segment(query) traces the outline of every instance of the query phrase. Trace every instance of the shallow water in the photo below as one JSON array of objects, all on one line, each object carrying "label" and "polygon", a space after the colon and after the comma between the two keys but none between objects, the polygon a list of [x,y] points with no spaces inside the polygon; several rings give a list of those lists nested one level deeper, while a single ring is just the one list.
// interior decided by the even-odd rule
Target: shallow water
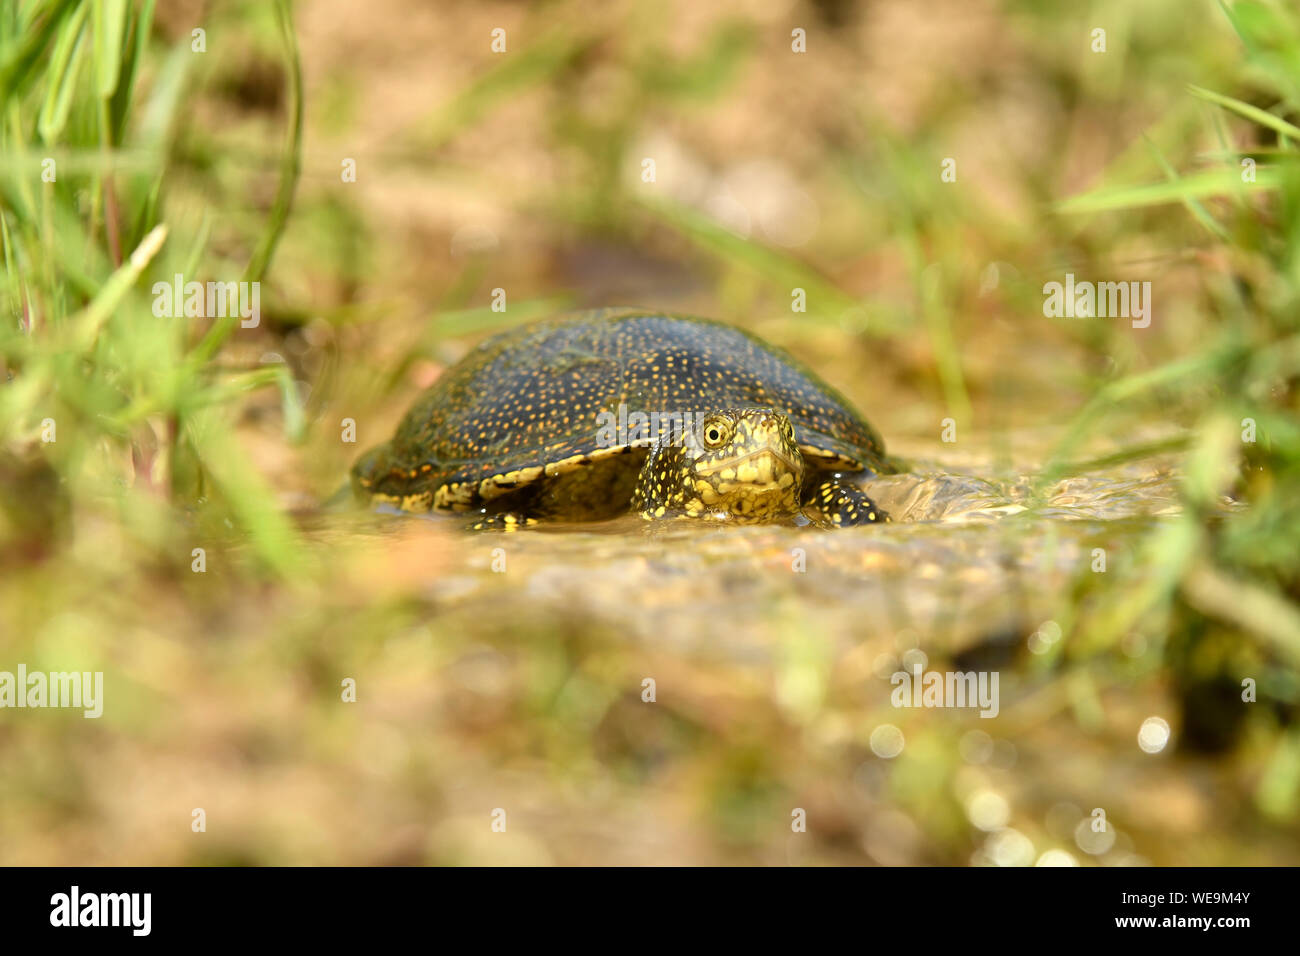
[{"label": "shallow water", "polygon": [[[600,747],[614,733],[620,759],[652,760],[655,800],[686,798],[680,770],[711,751],[644,743],[647,724],[636,701],[638,673],[656,675],[669,714],[707,729],[735,755],[754,733],[775,735],[755,752],[781,764],[780,787],[795,793],[813,786],[843,819],[851,846],[834,841],[811,853],[797,840],[781,852],[766,844],[736,857],[664,822],[644,823],[641,841],[610,833],[607,811],[643,800],[638,786],[599,773],[602,798],[565,789],[537,764],[516,767],[510,781],[481,767],[473,773],[548,807],[565,804],[576,817],[560,842],[547,842],[546,859],[638,862],[761,859],[830,862],[1025,864],[1043,860],[1124,865],[1266,860],[1292,852],[1269,836],[1205,830],[1208,819],[1243,794],[1231,767],[1137,744],[1147,720],[1178,728],[1178,705],[1158,673],[1108,674],[1051,663],[1069,637],[1056,620],[1068,621],[1100,548],[1118,569],[1144,531],[1178,513],[1177,474],[1166,456],[1075,475],[1036,490],[1032,471],[967,455],[957,468],[914,457],[908,472],[871,481],[864,487],[895,518],[890,524],[828,531],[810,527],[705,525],[687,521],[647,523],[638,518],[506,533],[467,533],[463,519],[367,513],[342,516],[315,532],[322,543],[337,536],[369,542],[361,586],[421,594],[434,643],[461,634],[470,644],[443,671],[462,707],[498,716],[519,705],[518,655],[523,648],[560,647],[570,662],[593,660],[615,677],[603,705],[591,686],[572,697],[595,723],[561,732],[566,747]],[[997,717],[985,720],[977,709],[902,710],[891,699],[893,675],[916,668],[999,674]],[[1088,824],[1098,806],[1113,816],[1110,830],[1098,837]],[[1137,658],[1148,647],[1140,636],[1123,652]]]},{"label": "shallow water", "polygon": [[1048,616],[1073,578],[1091,562],[1094,547],[1115,548],[1163,516],[1177,513],[1176,479],[1164,458],[1059,480],[1036,495],[1027,472],[992,478],[941,470],[936,462],[914,461],[910,472],[871,480],[863,486],[894,519],[887,525],[833,530],[786,526],[722,526],[685,521],[647,523],[634,516],[590,525],[555,525],[510,534],[465,532],[462,519],[384,514],[349,519],[349,531],[388,540],[439,540],[449,553],[449,566],[427,580],[428,593],[446,607],[523,605],[536,611],[549,608],[564,616],[601,618],[640,638],[705,644],[717,652],[753,653],[771,615],[792,604],[821,632],[851,642],[907,630],[918,643],[953,649],[987,635],[1017,629]]},{"label": "shallow water", "polygon": [[[1083,587],[1131,589],[1135,542],[1175,514],[1178,476],[1162,458],[1076,475],[1036,492],[1032,469],[956,453],[949,461],[913,455],[911,470],[868,485],[894,522],[849,530],[621,520],[507,533],[468,533],[464,519],[353,511],[302,515],[311,566],[297,579],[257,591],[221,574],[227,558],[212,554],[209,574],[182,578],[187,591],[148,588],[147,597],[97,586],[85,601],[111,600],[128,642],[111,636],[118,736],[106,747],[99,728],[76,720],[51,748],[67,816],[58,842],[16,829],[11,859],[122,862],[812,863],[1284,863],[1300,851],[1293,836],[1232,823],[1231,810],[1250,801],[1263,756],[1209,758],[1179,749],[1180,702],[1152,633],[1099,656],[1076,652],[1070,625]],[[995,706],[929,708],[897,704],[894,679],[915,670],[997,675]],[[155,817],[220,800],[240,831],[208,844]],[[14,805],[20,816],[50,805],[48,787],[34,778]],[[1169,725],[1169,745],[1143,750],[1138,733],[1153,720]],[[511,840],[497,840],[485,824],[493,807],[509,807]],[[808,810],[809,832],[795,837],[788,824],[792,807]],[[342,679],[356,678],[357,706],[339,704]],[[1098,547],[1112,562],[1100,584],[1092,569]],[[1100,836],[1088,824],[1099,807],[1112,823]],[[80,779],[120,781],[112,787],[79,788]],[[131,722],[167,733],[133,734]]]}]

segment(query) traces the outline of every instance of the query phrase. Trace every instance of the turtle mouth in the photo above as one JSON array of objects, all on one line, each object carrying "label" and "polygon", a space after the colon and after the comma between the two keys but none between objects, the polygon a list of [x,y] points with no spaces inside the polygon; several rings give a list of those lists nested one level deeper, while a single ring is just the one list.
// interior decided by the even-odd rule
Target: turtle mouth
[{"label": "turtle mouth", "polygon": [[785,470],[797,474],[802,470],[802,463],[790,455],[774,448],[766,447],[718,462],[710,467],[710,471],[715,474],[723,469],[736,468],[749,463],[754,463],[760,466],[765,462],[769,463],[769,468],[759,470],[772,474],[779,474],[778,464],[784,466]]}]

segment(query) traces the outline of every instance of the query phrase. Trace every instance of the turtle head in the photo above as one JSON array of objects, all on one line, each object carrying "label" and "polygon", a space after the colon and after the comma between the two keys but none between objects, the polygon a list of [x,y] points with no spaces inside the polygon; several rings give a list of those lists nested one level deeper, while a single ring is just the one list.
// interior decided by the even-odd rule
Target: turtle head
[{"label": "turtle head", "polygon": [[663,435],[652,448],[638,482],[635,504],[645,518],[682,515],[760,522],[790,516],[799,510],[800,493],[805,467],[788,417],[768,408],[721,409],[696,416],[690,428]]}]

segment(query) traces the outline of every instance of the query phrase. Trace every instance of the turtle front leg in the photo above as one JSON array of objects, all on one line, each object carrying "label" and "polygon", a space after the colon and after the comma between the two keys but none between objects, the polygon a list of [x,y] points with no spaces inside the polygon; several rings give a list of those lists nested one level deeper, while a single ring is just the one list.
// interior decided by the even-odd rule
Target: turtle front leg
[{"label": "turtle front leg", "polygon": [[815,522],[824,527],[841,527],[890,522],[890,517],[882,510],[860,489],[851,483],[842,474],[837,473],[814,479],[805,491],[802,511]]}]

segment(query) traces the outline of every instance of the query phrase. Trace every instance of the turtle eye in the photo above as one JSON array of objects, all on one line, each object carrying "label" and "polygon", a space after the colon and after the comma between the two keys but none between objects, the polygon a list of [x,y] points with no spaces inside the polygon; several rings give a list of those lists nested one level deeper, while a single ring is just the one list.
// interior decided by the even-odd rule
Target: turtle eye
[{"label": "turtle eye", "polygon": [[703,436],[705,444],[711,448],[716,448],[722,445],[726,439],[726,433],[721,423],[715,420],[705,422],[703,429]]}]

